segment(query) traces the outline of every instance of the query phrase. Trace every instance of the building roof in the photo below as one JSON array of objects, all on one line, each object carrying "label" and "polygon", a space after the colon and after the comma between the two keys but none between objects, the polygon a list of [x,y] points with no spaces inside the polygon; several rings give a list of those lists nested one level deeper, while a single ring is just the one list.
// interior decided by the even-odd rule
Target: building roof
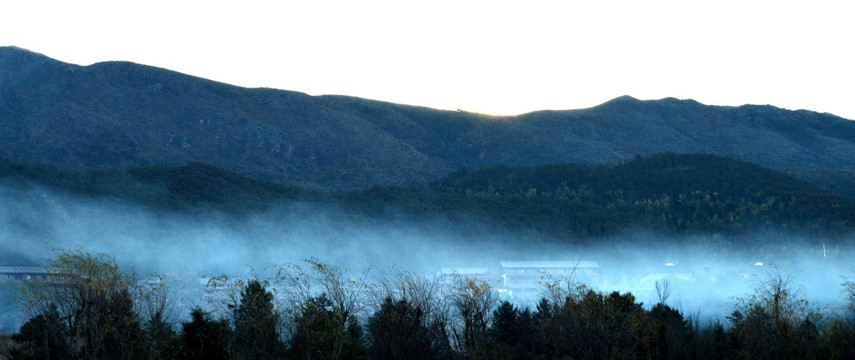
[{"label": "building roof", "polygon": [[462,275],[483,275],[489,273],[491,269],[484,267],[441,267],[441,275],[451,275],[455,274]]},{"label": "building roof", "polygon": [[501,261],[500,263],[502,268],[521,268],[544,269],[556,269],[560,268],[565,269],[571,269],[575,268],[579,269],[586,268],[599,268],[599,264],[595,261],[572,260],[570,261]]}]

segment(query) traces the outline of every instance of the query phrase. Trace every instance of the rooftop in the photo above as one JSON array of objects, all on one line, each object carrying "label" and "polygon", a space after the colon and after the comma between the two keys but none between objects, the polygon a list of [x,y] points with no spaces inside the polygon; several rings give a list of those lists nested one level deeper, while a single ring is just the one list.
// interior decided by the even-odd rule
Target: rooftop
[{"label": "rooftop", "polygon": [[595,261],[571,260],[573,261],[501,261],[500,263],[502,268],[522,268],[545,269],[555,269],[560,268],[564,269],[583,268],[599,268],[599,264]]},{"label": "rooftop", "polygon": [[2,266],[0,269],[0,274],[20,274],[24,273],[31,274],[38,274],[49,273],[45,268],[32,266],[26,267],[28,266]]}]

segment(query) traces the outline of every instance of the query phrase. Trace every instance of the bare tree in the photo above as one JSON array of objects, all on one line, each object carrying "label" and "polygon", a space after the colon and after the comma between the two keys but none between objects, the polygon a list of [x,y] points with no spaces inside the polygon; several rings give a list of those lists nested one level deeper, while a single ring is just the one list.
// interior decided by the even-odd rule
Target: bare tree
[{"label": "bare tree", "polygon": [[141,317],[145,323],[159,322],[173,326],[177,324],[179,313],[177,306],[177,302],[167,283],[165,276],[161,274],[155,274],[138,283],[137,289],[137,310]]},{"label": "bare tree", "polygon": [[489,335],[487,330],[490,325],[492,311],[496,306],[498,299],[491,285],[484,281],[468,277],[456,276],[454,283],[449,290],[447,296],[454,312],[454,320],[456,320],[451,327],[451,334],[457,351],[463,359],[489,359]]},{"label": "bare tree", "polygon": [[[453,353],[449,335],[451,312],[438,280],[394,267],[385,272],[372,272],[372,280],[370,284],[368,301],[376,311],[368,321],[369,348],[372,354],[381,358],[391,356],[395,358],[420,358],[424,359],[437,358]],[[423,349],[416,354],[412,353],[415,348]]]},{"label": "bare tree", "polygon": [[297,327],[311,325],[314,321],[308,321],[307,316],[326,316],[332,325],[331,333],[326,335],[331,336],[328,349],[324,349],[324,358],[337,359],[341,357],[344,349],[350,340],[347,331],[348,325],[357,320],[365,305],[365,296],[368,286],[362,278],[347,277],[343,268],[323,263],[313,257],[304,261],[309,265],[306,269],[297,264],[287,264],[280,266],[273,285],[278,291],[284,304],[283,308],[287,318],[283,323],[286,333],[292,336],[297,333],[308,331]]},{"label": "bare tree", "polygon": [[[152,349],[167,349],[176,335],[174,329],[178,322],[179,313],[177,302],[167,283],[165,276],[161,274],[156,274],[138,283],[136,295],[137,300],[135,305],[147,337],[147,348]],[[153,359],[159,357],[154,350],[150,354]],[[165,356],[170,354],[161,354]]]},{"label": "bare tree", "polygon": [[242,292],[251,281],[258,281],[264,288],[268,288],[276,295],[276,289],[272,287],[270,281],[262,279],[257,273],[253,267],[248,267],[249,276],[245,277],[234,277],[226,274],[214,275],[204,275],[207,279],[204,289],[206,299],[210,307],[209,311],[217,317],[224,318],[231,318],[233,309],[239,305],[241,300]]},{"label": "bare tree", "polygon": [[394,267],[387,272],[372,272],[371,281],[368,288],[369,295],[367,299],[374,309],[379,309],[387,298],[396,301],[405,301],[415,308],[419,308],[427,314],[434,314],[440,312],[441,294],[440,284],[437,280]]},{"label": "bare tree", "polygon": [[775,322],[780,323],[786,322],[791,323],[810,314],[810,310],[808,302],[804,299],[802,288],[795,286],[791,275],[784,276],[776,266],[763,276],[756,277],[754,293],[747,297],[739,301],[743,308],[759,307],[769,314]]},{"label": "bare tree", "polygon": [[667,277],[661,283],[657,280],[655,283],[655,288],[657,295],[659,304],[665,304],[670,296],[671,294],[670,281]]},{"label": "bare tree", "polygon": [[733,332],[739,340],[742,356],[756,358],[810,358],[809,354],[813,353],[816,342],[810,339],[815,337],[818,331],[816,325],[820,319],[819,313],[810,308],[809,303],[803,298],[801,289],[794,285],[790,276],[785,276],[776,268],[762,276],[758,277],[754,293],[745,298],[738,299],[736,309],[730,317],[733,327]]},{"label": "bare tree", "polygon": [[564,304],[568,299],[574,301],[580,301],[585,294],[591,289],[575,279],[576,271],[579,260],[569,274],[560,277],[548,272],[540,271],[541,278],[539,284],[543,290],[545,298],[549,300],[552,304],[560,306]]}]

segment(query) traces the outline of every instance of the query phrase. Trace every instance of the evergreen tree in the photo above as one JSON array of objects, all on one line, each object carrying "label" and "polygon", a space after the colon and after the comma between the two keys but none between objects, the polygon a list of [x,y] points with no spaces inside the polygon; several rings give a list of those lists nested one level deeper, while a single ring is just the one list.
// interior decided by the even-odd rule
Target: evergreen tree
[{"label": "evergreen tree", "polygon": [[12,340],[19,344],[18,348],[13,350],[11,354],[13,359],[42,359],[47,360],[71,358],[73,354],[68,340],[64,335],[66,332],[63,322],[59,319],[60,315],[55,306],[49,308],[46,312],[38,315],[30,319],[24,323],[18,332],[12,336]]},{"label": "evergreen tree", "polygon": [[374,315],[370,317],[367,324],[369,340],[369,353],[373,359],[436,359],[437,351],[432,345],[431,333],[427,325],[427,320],[421,308],[412,306],[405,300],[392,301],[388,296]]},{"label": "evergreen tree", "polygon": [[346,329],[341,324],[344,320],[341,312],[336,309],[325,294],[312,298],[301,305],[300,312],[295,325],[295,331],[291,339],[288,352],[291,358],[298,359],[340,359],[342,348],[338,345],[346,343],[347,332],[340,333],[338,329]]},{"label": "evergreen tree", "polygon": [[269,359],[276,358],[281,350],[277,327],[278,318],[273,305],[273,295],[265,289],[261,282],[257,280],[251,280],[241,292],[240,304],[233,309],[234,332],[234,346],[236,358],[245,359]]},{"label": "evergreen tree", "polygon": [[191,320],[182,324],[182,328],[179,338],[180,346],[179,355],[179,359],[196,360],[208,359],[213,360],[225,360],[230,358],[228,348],[231,341],[231,330],[226,320],[212,320],[209,314],[197,307],[191,311]]}]

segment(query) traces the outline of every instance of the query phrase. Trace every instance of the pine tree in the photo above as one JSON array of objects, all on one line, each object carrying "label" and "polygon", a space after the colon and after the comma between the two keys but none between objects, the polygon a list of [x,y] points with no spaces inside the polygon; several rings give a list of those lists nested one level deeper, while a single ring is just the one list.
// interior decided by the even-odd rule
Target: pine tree
[{"label": "pine tree", "polygon": [[271,359],[277,357],[281,349],[277,329],[278,316],[274,310],[273,302],[273,295],[265,289],[261,282],[257,280],[251,280],[241,293],[240,304],[233,309],[234,333],[234,341],[235,351],[238,358],[253,359]]}]

